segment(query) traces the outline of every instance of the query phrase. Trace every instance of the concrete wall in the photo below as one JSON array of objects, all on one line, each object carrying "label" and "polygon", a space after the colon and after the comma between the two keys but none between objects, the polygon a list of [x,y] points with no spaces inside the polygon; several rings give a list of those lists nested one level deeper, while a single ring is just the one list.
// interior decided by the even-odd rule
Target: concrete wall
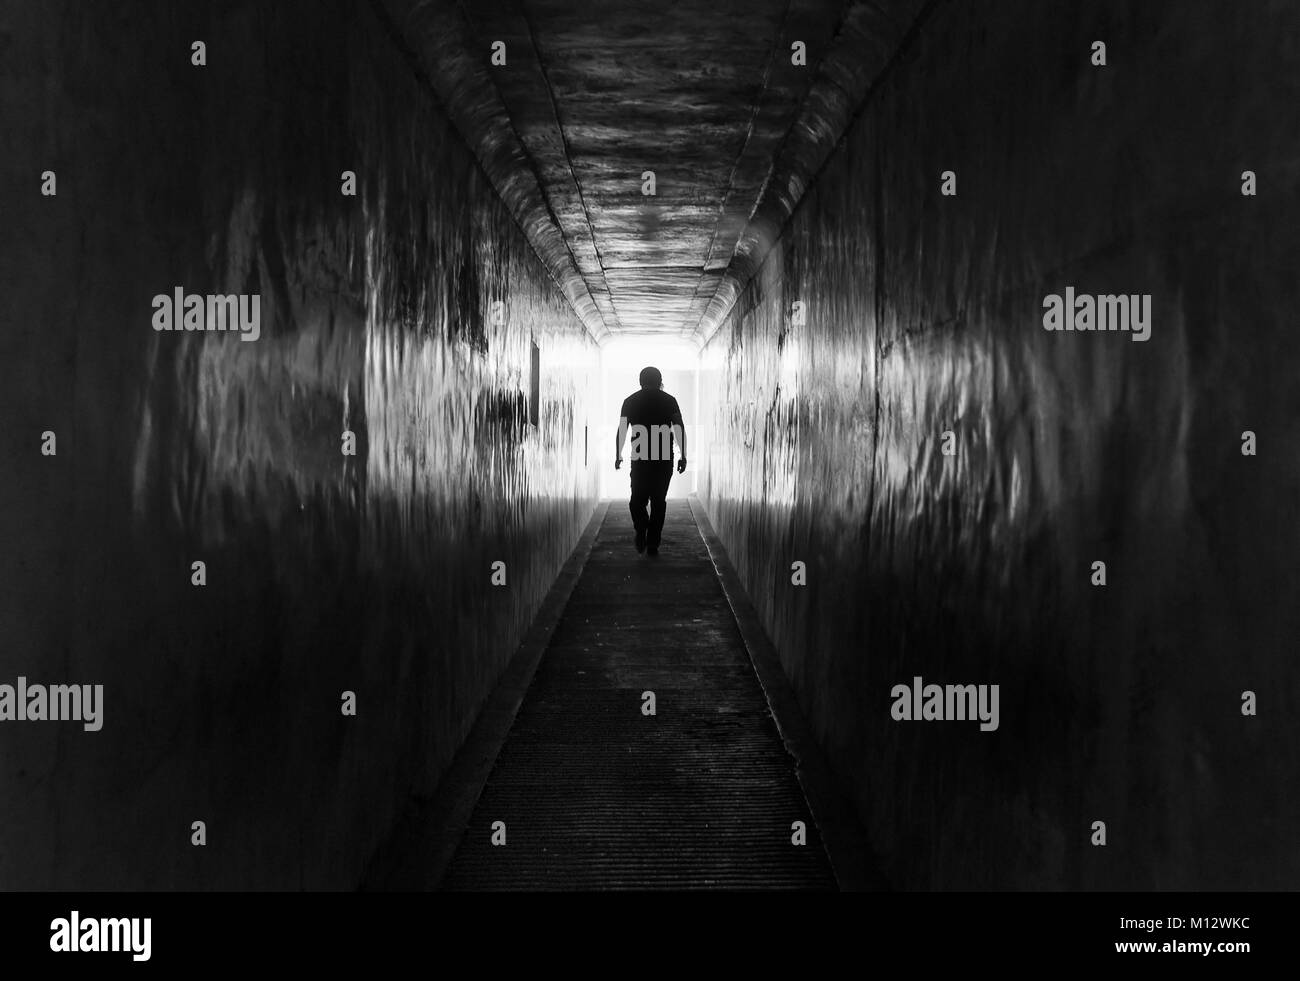
[{"label": "concrete wall", "polygon": [[[1298,706],[1296,516],[1300,493],[1300,362],[1295,341],[1299,117],[1278,108],[1300,102],[1300,7],[1225,3],[1022,3],[940,3],[896,61],[707,350],[701,386],[715,438],[702,489],[720,532],[763,617],[801,700],[897,885],[906,888],[1290,888],[1300,874],[1294,714]],[[973,723],[893,721],[890,688],[920,675],[929,683],[1000,683],[1000,729],[984,734]],[[1086,293],[1151,293],[1152,337],[1044,331],[1042,299],[1069,286]],[[957,172],[957,197],[940,196],[941,171]],[[1092,41],[1108,42],[1106,68],[1090,66]],[[1259,716],[1242,717],[1241,692],[1258,693]],[[792,561],[808,562],[808,586],[791,586]],[[1245,169],[1258,173],[1258,197],[1240,194]],[[1107,586],[1089,584],[1093,561],[1107,562]],[[1242,431],[1258,434],[1258,456],[1242,456]],[[1095,820],[1107,822],[1107,846],[1089,844]],[[807,325],[792,325],[793,301],[806,303]],[[942,455],[943,431],[955,432],[956,456]]]},{"label": "concrete wall", "polygon": [[[104,729],[94,734],[71,722],[0,723],[0,886],[7,888],[350,888],[408,797],[431,793],[593,508],[595,470],[582,467],[582,437],[598,354],[507,212],[366,2],[6,4],[2,13],[5,233],[22,246],[6,250],[0,337],[5,393],[0,682],[104,684]],[[151,298],[180,286],[193,293],[260,293],[262,337],[153,331]],[[531,337],[541,352],[540,425],[525,421]],[[508,587],[489,586],[492,561],[507,562]],[[41,171],[57,172],[57,197],[39,195]],[[356,691],[358,716],[341,716],[341,691]],[[191,846],[191,821],[207,822],[207,847]],[[357,196],[340,195],[341,171],[356,171]],[[57,456],[39,454],[44,430],[57,433]],[[207,586],[190,585],[193,561],[207,563]],[[207,66],[191,65],[192,41],[207,43]],[[345,428],[360,440],[355,458],[340,453]]]}]

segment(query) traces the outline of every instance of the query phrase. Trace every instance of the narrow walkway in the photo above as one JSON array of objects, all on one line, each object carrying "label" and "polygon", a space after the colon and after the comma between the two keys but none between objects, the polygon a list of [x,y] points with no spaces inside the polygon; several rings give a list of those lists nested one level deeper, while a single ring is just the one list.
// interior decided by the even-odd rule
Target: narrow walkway
[{"label": "narrow walkway", "polygon": [[[637,888],[834,889],[829,863],[724,594],[687,502],[670,500],[661,551],[657,557],[636,554],[626,505],[612,504],[580,578],[540,665],[444,880],[444,889],[539,890]],[[800,820],[807,827],[807,845],[792,845],[792,824]],[[493,823],[505,822],[506,844],[492,845]],[[643,715],[643,692],[654,692],[656,715]]]}]

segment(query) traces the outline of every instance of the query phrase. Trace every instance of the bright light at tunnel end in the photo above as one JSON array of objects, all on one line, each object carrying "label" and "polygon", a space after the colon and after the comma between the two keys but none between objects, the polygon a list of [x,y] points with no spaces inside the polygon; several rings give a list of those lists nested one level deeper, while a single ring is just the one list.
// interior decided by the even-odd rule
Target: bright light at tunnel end
[{"label": "bright light at tunnel end", "polygon": [[[704,460],[708,449],[702,439],[698,416],[698,382],[701,363],[701,347],[697,342],[683,337],[633,334],[608,340],[601,346],[601,406],[604,413],[592,428],[595,457],[600,472],[600,493],[602,497],[619,497],[626,494],[628,470],[617,471],[614,466],[614,444],[620,424],[620,407],[624,399],[639,388],[638,376],[643,367],[655,366],[665,373],[664,390],[678,399],[685,419],[690,460]],[[674,497],[695,490],[697,469],[693,467],[674,479],[669,491]],[[657,443],[652,439],[649,444],[653,448]]]}]

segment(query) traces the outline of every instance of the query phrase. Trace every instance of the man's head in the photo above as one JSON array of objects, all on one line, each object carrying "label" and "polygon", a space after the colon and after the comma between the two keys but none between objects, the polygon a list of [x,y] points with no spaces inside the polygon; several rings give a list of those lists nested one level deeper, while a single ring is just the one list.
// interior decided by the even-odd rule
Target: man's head
[{"label": "man's head", "polygon": [[642,388],[649,390],[657,390],[662,388],[662,375],[659,369],[651,366],[642,369],[639,376],[639,381]]}]

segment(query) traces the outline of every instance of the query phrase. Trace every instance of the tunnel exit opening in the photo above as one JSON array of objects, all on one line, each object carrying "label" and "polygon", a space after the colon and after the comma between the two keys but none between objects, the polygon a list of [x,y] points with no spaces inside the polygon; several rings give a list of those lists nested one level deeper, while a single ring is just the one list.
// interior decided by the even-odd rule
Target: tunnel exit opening
[{"label": "tunnel exit opening", "polygon": [[[687,436],[688,468],[684,474],[675,474],[669,487],[668,498],[684,498],[697,489],[698,467],[706,459],[707,449],[701,438],[703,434],[698,423],[700,351],[696,343],[678,338],[634,337],[612,339],[601,348],[600,417],[593,428],[594,453],[593,460],[599,471],[601,498],[624,498],[629,490],[627,463],[621,471],[614,468],[615,448],[622,401],[639,388],[638,375],[642,368],[652,366],[659,368],[663,376],[663,390],[676,398],[682,411]],[[630,458],[625,445],[624,460]]]}]

